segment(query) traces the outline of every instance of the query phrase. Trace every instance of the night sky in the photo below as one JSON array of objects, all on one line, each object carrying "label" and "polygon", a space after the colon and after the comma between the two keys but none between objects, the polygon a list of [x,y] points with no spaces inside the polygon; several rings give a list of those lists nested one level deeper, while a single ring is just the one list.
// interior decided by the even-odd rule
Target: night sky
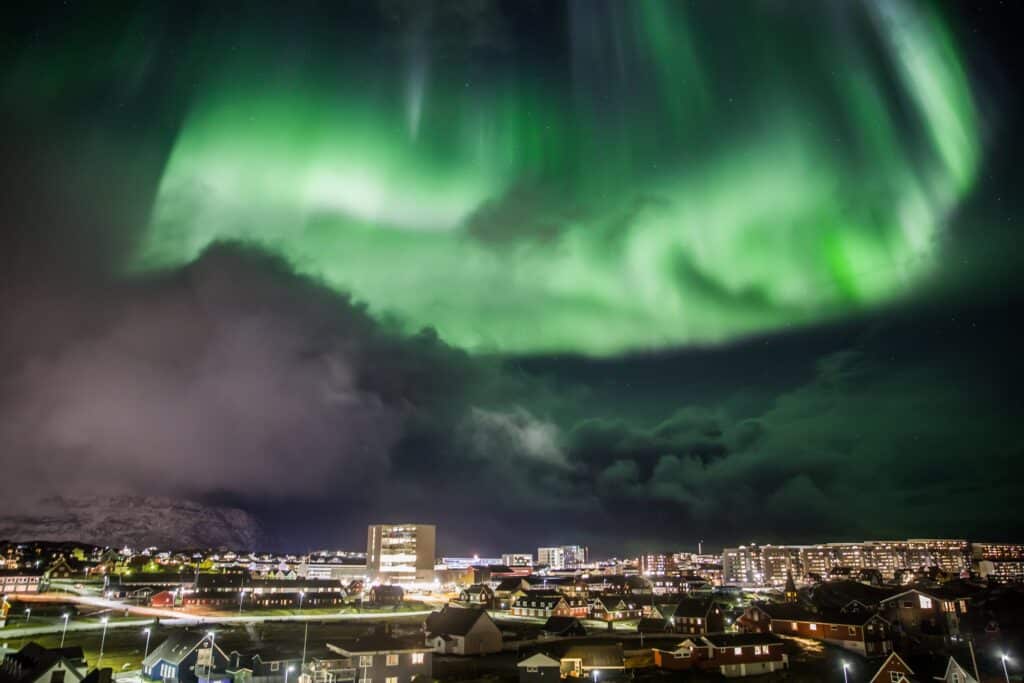
[{"label": "night sky", "polygon": [[732,544],[930,536],[1023,541],[1024,370],[1018,324],[1024,310],[1019,72],[1017,3],[711,1],[367,0],[361,2],[215,3],[38,4],[4,21],[0,78],[2,202],[0,252],[0,474],[9,510],[31,515],[51,496],[166,495],[251,511],[275,548],[361,547],[368,522],[436,522],[442,553],[524,551],[543,544],[584,542],[599,555]]}]

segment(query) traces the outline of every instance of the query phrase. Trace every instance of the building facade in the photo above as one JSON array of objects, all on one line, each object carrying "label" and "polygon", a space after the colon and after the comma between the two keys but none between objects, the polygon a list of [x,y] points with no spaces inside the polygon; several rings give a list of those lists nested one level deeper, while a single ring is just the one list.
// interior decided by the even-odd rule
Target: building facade
[{"label": "building facade", "polygon": [[368,527],[366,563],[368,575],[380,581],[390,583],[423,583],[432,582],[434,578],[436,535],[435,525],[413,524],[377,524]]}]

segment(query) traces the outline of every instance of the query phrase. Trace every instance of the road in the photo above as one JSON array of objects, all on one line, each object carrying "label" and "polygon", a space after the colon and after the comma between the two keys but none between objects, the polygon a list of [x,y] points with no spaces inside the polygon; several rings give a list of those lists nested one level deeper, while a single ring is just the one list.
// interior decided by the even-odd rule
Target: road
[{"label": "road", "polygon": [[[132,605],[104,598],[87,596],[62,594],[17,594],[20,602],[44,603],[48,602],[73,603],[101,609],[107,609],[139,616],[139,619],[122,619],[110,621],[106,626],[110,629],[130,627],[135,628],[151,623],[157,618],[164,625],[182,625],[274,622],[291,621],[299,622],[316,621],[378,620],[430,615],[430,610],[415,611],[332,614],[319,613],[288,615],[226,615],[204,616],[192,615],[174,610]],[[64,627],[61,622],[39,626],[11,627],[0,629],[0,638],[20,638],[38,635],[60,633]],[[98,622],[79,622],[71,621],[67,628],[68,633],[103,629],[104,625]]]}]

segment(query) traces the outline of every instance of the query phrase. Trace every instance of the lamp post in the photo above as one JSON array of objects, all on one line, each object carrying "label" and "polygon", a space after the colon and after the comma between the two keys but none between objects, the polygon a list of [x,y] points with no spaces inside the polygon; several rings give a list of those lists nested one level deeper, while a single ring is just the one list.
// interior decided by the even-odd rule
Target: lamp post
[{"label": "lamp post", "polygon": [[146,628],[142,631],[145,633],[146,637],[144,653],[143,661],[148,657],[148,653],[150,642],[151,632],[151,628]]},{"label": "lamp post", "polygon": [[284,679],[284,683],[287,683],[288,681],[289,674],[294,670],[294,666],[291,665],[286,668]]},{"label": "lamp post", "polygon": [[300,591],[299,594],[299,611],[301,612],[302,610],[305,593],[304,591]]},{"label": "lamp post", "polygon": [[63,648],[70,615],[66,612],[63,616],[64,623],[59,647]]},{"label": "lamp post", "polygon": [[97,669],[102,668],[100,667],[104,655],[105,639],[106,634],[107,630],[108,621],[109,621],[108,617],[104,617],[100,620],[103,625],[99,655],[97,662]]},{"label": "lamp post", "polygon": [[241,616],[242,612],[245,592],[243,588],[241,591],[240,589],[239,602],[239,613]]},{"label": "lamp post", "polygon": [[1008,673],[1007,663],[1010,658],[1005,654],[1001,654],[1001,660],[1002,666],[1004,673],[1004,678],[1007,683],[1010,681]]},{"label": "lamp post", "polygon": [[211,630],[208,634],[211,640],[210,657],[210,661],[207,668],[207,681],[211,680],[211,675],[214,662],[215,654],[215,632]]},{"label": "lamp post", "polygon": [[30,620],[31,612],[31,608],[26,608],[25,611],[26,616],[26,620],[25,623],[28,624]]},{"label": "lamp post", "polygon": [[848,683],[848,671],[850,666],[848,662],[843,661],[842,665],[844,677],[844,683]]}]

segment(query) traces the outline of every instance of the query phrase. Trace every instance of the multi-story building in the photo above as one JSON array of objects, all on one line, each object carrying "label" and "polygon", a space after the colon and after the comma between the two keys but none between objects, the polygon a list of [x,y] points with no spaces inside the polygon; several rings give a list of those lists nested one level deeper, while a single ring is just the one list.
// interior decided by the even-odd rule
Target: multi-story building
[{"label": "multi-story building", "polygon": [[723,549],[722,564],[723,583],[728,584],[753,585],[759,585],[763,583],[764,575],[760,547],[755,545]]},{"label": "multi-story building", "polygon": [[912,568],[927,567],[937,567],[943,571],[955,574],[961,572],[969,566],[969,545],[966,540],[934,539],[912,539],[907,541],[907,552],[908,566]]},{"label": "multi-story building", "polygon": [[1024,581],[1024,545],[1020,544],[994,543],[971,543],[973,564],[978,574],[987,579],[999,583],[1007,583]]},{"label": "multi-story building", "polygon": [[368,527],[366,564],[368,574],[381,581],[393,583],[421,583],[430,582],[434,579],[436,529],[435,525],[413,524],[377,524]]},{"label": "multi-story building", "polygon": [[789,577],[800,578],[805,573],[802,557],[802,548],[798,546],[763,546],[761,550],[761,564],[763,572],[763,584],[774,586],[784,586]]},{"label": "multi-story building", "polygon": [[561,546],[543,547],[538,548],[538,563],[547,565],[553,570],[576,569],[586,564],[588,560],[588,550],[585,546],[577,545],[565,545]]},{"label": "multi-story building", "polygon": [[678,573],[678,568],[675,558],[676,554],[656,553],[648,553],[639,557],[639,566],[641,574],[652,576],[661,576]]},{"label": "multi-story building", "polygon": [[532,566],[533,562],[533,555],[530,553],[507,553],[502,555],[502,564],[511,567],[519,567]]}]

